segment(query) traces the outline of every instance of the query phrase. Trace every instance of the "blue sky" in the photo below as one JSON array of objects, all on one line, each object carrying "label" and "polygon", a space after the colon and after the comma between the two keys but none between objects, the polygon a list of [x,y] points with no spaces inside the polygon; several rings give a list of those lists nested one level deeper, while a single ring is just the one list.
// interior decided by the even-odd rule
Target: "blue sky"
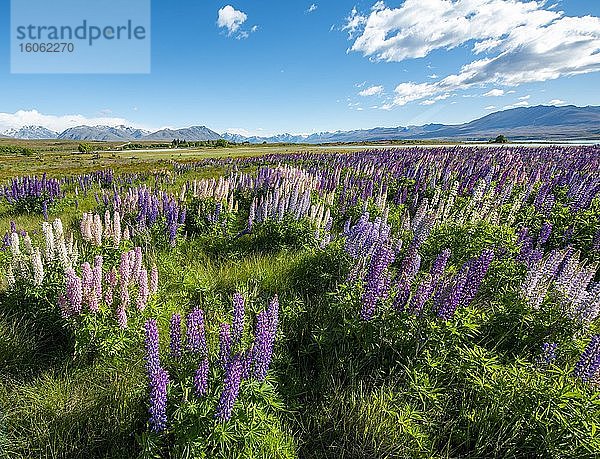
[{"label": "blue sky", "polygon": [[[264,135],[285,132],[298,133],[431,123],[461,123],[505,107],[544,104],[600,105],[600,2],[585,0],[523,2],[516,0],[483,0],[327,1],[185,1],[171,2],[154,0],[152,6],[151,74],[111,75],[60,74],[10,74],[9,33],[4,33],[0,42],[0,130],[25,124],[42,124],[56,130],[75,124],[129,124],[150,129],[204,124],[214,130]],[[0,17],[0,30],[10,30],[10,4],[4,0]]]}]

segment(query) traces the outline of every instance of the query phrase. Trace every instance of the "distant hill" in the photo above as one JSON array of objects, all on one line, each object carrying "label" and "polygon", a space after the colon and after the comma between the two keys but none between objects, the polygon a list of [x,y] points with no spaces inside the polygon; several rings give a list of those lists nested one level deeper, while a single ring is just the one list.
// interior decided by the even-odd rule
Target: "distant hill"
[{"label": "distant hill", "polygon": [[[516,108],[493,113],[468,123],[457,125],[431,124],[421,126],[395,127],[388,128],[380,127],[364,130],[326,132],[303,136],[293,136],[287,135],[286,140],[281,140],[281,136],[269,137],[246,137],[235,135],[235,142],[266,143],[288,142],[295,143],[311,143],[366,142],[392,140],[427,140],[431,139],[448,140],[488,140],[502,134],[513,140],[527,140],[544,139],[557,140],[580,139],[600,139],[600,107],[552,106],[533,106]],[[233,141],[232,135],[225,133],[222,137]]]},{"label": "distant hill", "polygon": [[570,106],[545,106],[523,107],[496,112],[470,122],[458,125],[430,124],[419,126],[378,127],[370,129],[347,131],[323,132],[306,135],[296,135],[287,133],[268,137],[246,137],[238,134],[228,133],[219,134],[205,126],[196,126],[180,129],[163,129],[153,132],[126,126],[81,126],[70,128],[59,134],[41,126],[29,126],[0,133],[0,137],[23,139],[65,139],[79,141],[151,141],[170,142],[174,139],[189,141],[202,141],[223,139],[238,143],[305,143],[309,144],[353,142],[369,142],[393,140],[487,140],[501,134],[506,136],[511,140],[563,140],[600,139],[600,107],[579,107]]}]

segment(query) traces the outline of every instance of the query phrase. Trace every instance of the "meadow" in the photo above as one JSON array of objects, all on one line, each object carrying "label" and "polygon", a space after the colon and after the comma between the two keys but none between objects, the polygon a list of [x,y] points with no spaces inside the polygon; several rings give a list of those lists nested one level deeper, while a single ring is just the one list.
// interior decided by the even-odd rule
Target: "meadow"
[{"label": "meadow", "polygon": [[166,151],[76,153],[76,142],[23,142],[33,153],[17,154],[0,140],[0,274],[0,458],[595,458],[600,450],[600,146],[376,148],[362,151],[298,146],[248,146]]}]

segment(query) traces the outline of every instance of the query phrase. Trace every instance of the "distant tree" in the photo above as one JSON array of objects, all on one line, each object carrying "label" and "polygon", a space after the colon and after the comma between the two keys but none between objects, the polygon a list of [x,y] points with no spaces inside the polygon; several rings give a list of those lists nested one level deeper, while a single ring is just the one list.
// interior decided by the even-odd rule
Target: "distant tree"
[{"label": "distant tree", "polygon": [[89,144],[85,143],[80,143],[78,146],[78,151],[81,153],[87,153],[93,151],[93,146]]},{"label": "distant tree", "polygon": [[224,139],[218,139],[217,141],[216,139],[215,146],[218,147],[227,147],[228,145],[228,141]]},{"label": "distant tree", "polygon": [[493,143],[508,143],[508,139],[506,136],[502,135],[498,135],[493,141]]}]

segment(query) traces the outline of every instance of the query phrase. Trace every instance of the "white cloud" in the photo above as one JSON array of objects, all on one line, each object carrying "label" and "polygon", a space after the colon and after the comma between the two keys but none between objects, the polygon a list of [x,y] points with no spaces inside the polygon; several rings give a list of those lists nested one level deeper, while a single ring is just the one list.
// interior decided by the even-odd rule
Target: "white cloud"
[{"label": "white cloud", "polygon": [[346,19],[346,23],[342,30],[347,30],[348,32],[349,38],[352,38],[356,32],[366,23],[366,18],[360,15],[356,7],[354,7],[350,14]]},{"label": "white cloud", "polygon": [[434,74],[429,75],[428,78],[433,79],[437,79],[438,77],[438,75],[434,73]]},{"label": "white cloud", "polygon": [[486,105],[485,110],[495,110],[496,108],[496,106],[492,105],[488,106],[487,107]]},{"label": "white cloud", "polygon": [[307,9],[307,13],[310,13],[315,11],[315,9],[316,11],[318,7],[315,3],[311,4],[309,8]]},{"label": "white cloud", "polygon": [[482,52],[497,47],[505,36],[520,27],[535,28],[545,25],[558,18],[560,13],[544,10],[541,3],[534,1],[524,3],[516,0],[406,0],[399,8],[388,8],[381,0],[375,4],[368,15],[362,15],[354,8],[347,20],[346,29],[353,32],[361,32],[350,49],[379,60],[398,62],[408,58],[418,58],[427,56],[434,49],[451,49],[475,39],[474,52]]},{"label": "white cloud", "polygon": [[218,27],[227,29],[228,35],[232,35],[233,33],[237,32],[243,23],[247,20],[247,16],[244,12],[236,10],[231,5],[227,5],[222,8],[218,10],[218,18],[217,23]]},{"label": "white cloud", "polygon": [[566,104],[566,101],[559,99],[554,99],[549,102],[550,105],[562,105]]},{"label": "white cloud", "polygon": [[509,109],[521,107],[526,107],[530,105],[526,100],[509,105],[505,106],[504,105],[503,109]]},{"label": "white cloud", "polygon": [[503,96],[505,95],[505,91],[501,89],[493,89],[483,94],[483,96],[488,97],[498,97]]},{"label": "white cloud", "polygon": [[524,95],[526,96],[518,97],[519,100],[529,100],[531,96],[529,95]]},{"label": "white cloud", "polygon": [[372,86],[363,90],[358,93],[359,96],[364,97],[378,95],[382,94],[384,90],[384,87],[380,85],[376,86]]},{"label": "white cloud", "polygon": [[[472,43],[472,53],[486,55],[462,66],[459,72],[430,83],[402,82],[396,87],[394,104],[400,106],[413,101],[433,98],[438,95],[476,87],[503,86],[518,86],[525,83],[546,81],[568,76],[600,71],[600,18],[592,16],[569,17],[558,11],[548,11],[543,1],[492,0],[406,0],[399,8],[390,8],[378,1],[367,14],[361,14],[355,8],[347,19],[345,27],[353,41],[350,51],[359,52],[373,60],[398,62],[408,59],[425,57],[434,50],[449,49]],[[487,94],[500,93],[492,89]]]},{"label": "white cloud", "polygon": [[98,117],[86,117],[80,114],[62,115],[53,115],[43,114],[36,110],[20,110],[14,113],[0,113],[0,132],[13,128],[18,129],[23,127],[32,125],[45,127],[56,132],[61,132],[69,128],[83,125],[92,126],[98,125],[115,126],[124,125],[139,128],[148,128],[123,118],[102,116]]}]

